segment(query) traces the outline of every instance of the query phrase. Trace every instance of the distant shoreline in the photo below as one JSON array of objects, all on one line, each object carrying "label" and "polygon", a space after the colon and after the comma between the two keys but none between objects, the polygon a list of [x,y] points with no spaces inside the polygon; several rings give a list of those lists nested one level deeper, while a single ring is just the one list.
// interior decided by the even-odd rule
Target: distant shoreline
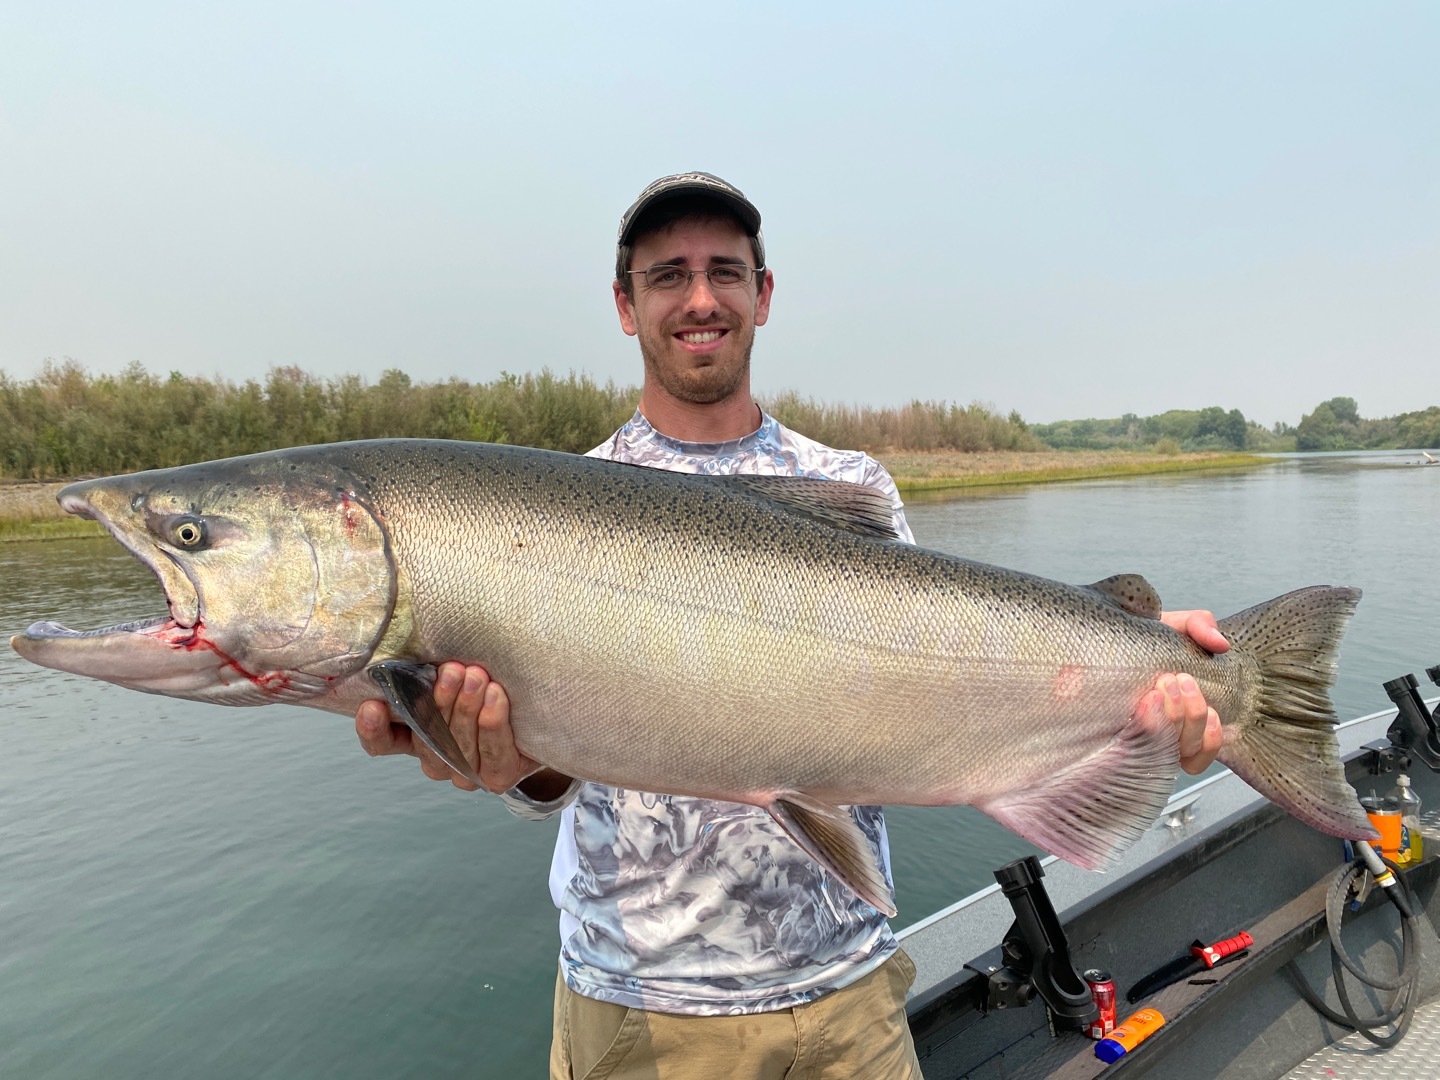
[{"label": "distant shoreline", "polygon": [[1255,467],[1270,464],[1275,460],[1254,454],[1217,452],[1166,454],[1138,451],[984,451],[968,452],[948,451],[878,453],[874,455],[891,472],[902,496],[967,488],[1017,485]]},{"label": "distant shoreline", "polygon": [[[903,498],[973,488],[1250,467],[1268,464],[1270,459],[1248,454],[1197,453],[1169,455],[1122,451],[985,451],[967,452],[946,450],[930,452],[899,452],[874,454],[894,476]],[[0,480],[0,542],[97,537],[106,535],[99,523],[65,514],[55,501],[55,494],[70,481],[32,481]]]}]

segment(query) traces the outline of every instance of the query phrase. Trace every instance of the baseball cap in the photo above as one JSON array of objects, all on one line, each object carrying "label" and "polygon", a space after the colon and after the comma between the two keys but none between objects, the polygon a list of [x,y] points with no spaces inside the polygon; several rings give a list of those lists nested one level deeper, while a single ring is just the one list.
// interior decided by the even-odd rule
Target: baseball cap
[{"label": "baseball cap", "polygon": [[623,274],[625,267],[619,265],[620,248],[631,243],[637,226],[645,214],[659,204],[681,196],[711,198],[733,212],[747,232],[754,240],[758,261],[763,265],[764,251],[760,212],[737,187],[712,174],[700,171],[692,171],[659,178],[647,186],[622,216],[617,239],[617,277]]}]

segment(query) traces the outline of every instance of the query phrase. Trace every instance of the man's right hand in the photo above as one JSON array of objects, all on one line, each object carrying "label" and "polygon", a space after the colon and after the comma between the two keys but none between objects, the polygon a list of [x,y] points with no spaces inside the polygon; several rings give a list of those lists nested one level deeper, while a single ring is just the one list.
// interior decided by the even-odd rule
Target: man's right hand
[{"label": "man's right hand", "polygon": [[[544,767],[517,749],[510,721],[510,704],[504,689],[480,666],[448,662],[439,666],[434,691],[434,699],[465,757],[490,792],[505,792],[530,776],[525,792],[540,802],[559,797],[569,785],[569,778]],[[402,723],[392,722],[389,706],[379,699],[363,702],[356,713],[356,731],[363,748],[372,756],[407,754],[419,758],[424,775],[434,780],[450,780],[456,787],[473,792],[477,786],[459,776]]]}]

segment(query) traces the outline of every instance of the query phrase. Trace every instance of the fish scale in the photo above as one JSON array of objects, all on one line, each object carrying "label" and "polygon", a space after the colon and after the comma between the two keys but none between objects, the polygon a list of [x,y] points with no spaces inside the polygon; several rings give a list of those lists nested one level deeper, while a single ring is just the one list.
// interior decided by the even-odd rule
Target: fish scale
[{"label": "fish scale", "polygon": [[75,484],[60,493],[66,509],[95,517],[158,575],[171,603],[171,621],[83,636],[43,623],[13,640],[35,662],[145,690],[239,705],[283,700],[349,714],[381,684],[395,709],[462,774],[474,777],[429,698],[424,666],[451,659],[481,662],[507,690],[517,746],[555,770],[616,786],[748,803],[767,809],[797,842],[879,908],[890,905],[871,851],[839,804],[973,804],[1038,845],[1086,866],[1102,866],[1152,821],[1172,787],[1178,756],[1174,725],[1137,708],[1162,672],[1190,672],[1228,729],[1221,760],[1297,816],[1340,836],[1373,835],[1337,762],[1330,699],[1339,639],[1359,591],[1322,585],[1288,594],[1221,622],[1233,648],[1214,657],[1158,621],[1159,600],[1144,579],[1129,574],[1078,587],[898,543],[887,498],[867,487],[804,478],[688,475],[524,448],[417,440],[388,440],[304,448]]}]

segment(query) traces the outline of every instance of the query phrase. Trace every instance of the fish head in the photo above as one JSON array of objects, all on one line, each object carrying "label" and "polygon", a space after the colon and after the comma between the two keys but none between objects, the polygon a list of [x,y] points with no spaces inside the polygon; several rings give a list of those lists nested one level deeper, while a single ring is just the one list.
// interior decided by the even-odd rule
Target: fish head
[{"label": "fish head", "polygon": [[397,585],[387,529],[355,478],[303,451],[277,452],[75,483],[61,490],[58,499],[65,511],[96,520],[155,574],[165,592],[168,614],[81,633],[54,622],[37,622],[11,641],[17,653],[38,664],[152,693],[236,705],[306,700],[364,667],[390,621]]}]

